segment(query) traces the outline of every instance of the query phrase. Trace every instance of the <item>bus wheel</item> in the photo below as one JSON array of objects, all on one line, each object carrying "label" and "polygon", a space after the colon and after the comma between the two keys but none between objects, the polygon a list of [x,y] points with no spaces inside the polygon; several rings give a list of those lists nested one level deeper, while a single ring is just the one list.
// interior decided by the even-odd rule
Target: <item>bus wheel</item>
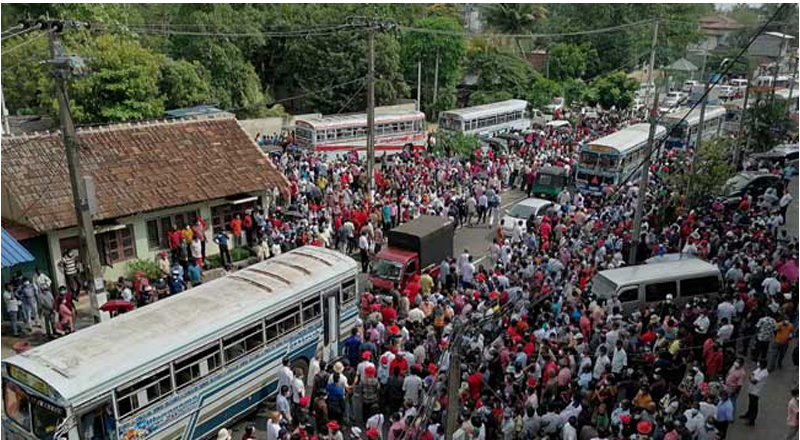
[{"label": "bus wheel", "polygon": [[293,373],[300,369],[302,372],[302,379],[305,384],[308,375],[309,365],[308,361],[302,358],[299,358],[292,361],[291,368]]}]

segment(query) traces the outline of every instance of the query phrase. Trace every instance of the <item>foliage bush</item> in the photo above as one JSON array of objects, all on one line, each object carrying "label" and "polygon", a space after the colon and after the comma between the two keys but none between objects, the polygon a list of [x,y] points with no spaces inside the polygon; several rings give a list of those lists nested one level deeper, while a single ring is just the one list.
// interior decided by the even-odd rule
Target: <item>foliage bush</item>
[{"label": "foliage bush", "polygon": [[464,157],[470,157],[480,145],[480,141],[476,136],[470,135],[466,135],[462,133],[452,133],[441,131],[435,133],[436,145],[434,152],[438,154],[457,155]]},{"label": "foliage bush", "polygon": [[126,278],[133,279],[140,270],[143,271],[149,280],[154,281],[160,277],[161,273],[159,268],[156,262],[149,260],[137,259],[128,263],[126,267]]},{"label": "foliage bush", "polygon": [[231,250],[231,257],[234,262],[244,260],[250,257],[251,253],[249,249],[242,247],[238,247],[240,248],[235,248]]}]

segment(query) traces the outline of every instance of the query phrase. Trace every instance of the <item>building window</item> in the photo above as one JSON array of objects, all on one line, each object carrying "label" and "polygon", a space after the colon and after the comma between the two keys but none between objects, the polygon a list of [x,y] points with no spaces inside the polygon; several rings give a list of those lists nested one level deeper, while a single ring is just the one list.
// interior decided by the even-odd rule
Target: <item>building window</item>
[{"label": "building window", "polygon": [[136,258],[135,240],[132,226],[128,225],[126,227],[119,229],[102,233],[96,235],[96,237],[101,263],[105,265],[110,266],[123,261]]},{"label": "building window", "polygon": [[211,209],[213,231],[225,230],[229,227],[231,220],[233,220],[238,213],[243,220],[246,210],[255,208],[261,205],[257,205],[258,201],[252,201],[250,202],[235,204],[227,204],[216,206]]},{"label": "building window", "polygon": [[199,215],[197,210],[190,211],[174,214],[151,219],[147,221],[148,246],[150,250],[166,249],[169,247],[168,238],[168,234],[171,229],[172,225],[176,225],[180,230],[187,225],[193,225]]}]

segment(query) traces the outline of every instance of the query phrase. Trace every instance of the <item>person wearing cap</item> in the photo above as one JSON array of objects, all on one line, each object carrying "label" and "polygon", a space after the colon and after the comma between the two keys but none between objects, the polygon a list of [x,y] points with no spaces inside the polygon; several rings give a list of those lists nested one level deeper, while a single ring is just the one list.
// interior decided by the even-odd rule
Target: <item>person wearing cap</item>
[{"label": "person wearing cap", "polygon": [[326,428],[327,426],[328,433],[327,440],[344,440],[343,433],[341,432],[341,428],[339,424],[336,420],[332,420],[327,423]]},{"label": "person wearing cap", "polygon": [[360,382],[360,393],[362,401],[363,421],[368,419],[379,410],[379,400],[381,391],[380,383],[376,376],[376,370],[374,365],[369,365],[364,368],[363,374],[364,378]]}]

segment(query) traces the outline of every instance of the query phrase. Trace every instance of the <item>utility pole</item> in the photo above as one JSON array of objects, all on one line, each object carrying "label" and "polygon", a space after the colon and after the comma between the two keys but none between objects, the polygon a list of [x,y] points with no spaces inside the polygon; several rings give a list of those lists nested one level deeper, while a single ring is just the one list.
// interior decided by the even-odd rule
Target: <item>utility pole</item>
[{"label": "utility pole", "polygon": [[[445,440],[452,440],[454,432],[458,429],[458,418],[460,410],[459,405],[459,391],[461,384],[461,363],[459,351],[459,337],[454,337],[452,342],[450,356],[447,391],[448,393],[448,399]],[[453,335],[457,334],[454,330]]]},{"label": "utility pole", "polygon": [[[704,59],[702,69],[701,79],[704,83],[703,95],[701,97],[700,113],[699,118],[697,138],[695,142],[690,172],[694,172],[698,162],[699,154],[701,150],[704,133],[705,113],[708,99],[706,98],[709,91],[710,81],[709,75],[706,72],[708,53],[707,49],[704,53]],[[687,199],[691,198],[693,189],[691,184],[691,180],[687,180]]]},{"label": "utility pole", "polygon": [[[433,102],[434,108],[437,102],[438,92],[438,79],[439,65],[439,61],[440,57],[438,51],[437,52],[435,63],[434,78]],[[433,115],[437,117],[439,116],[437,115]]]},{"label": "utility pole", "polygon": [[7,135],[11,134],[10,128],[9,117],[8,109],[7,109],[3,91],[2,84],[0,84],[0,99],[2,107],[2,117],[3,121],[2,128],[2,133]]},{"label": "utility pole", "polygon": [[84,66],[82,58],[65,56],[59,33],[74,23],[62,21],[50,21],[49,26],[49,45],[52,58],[48,63],[54,65],[54,73],[59,109],[59,115],[62,137],[65,149],[76,217],[78,226],[80,246],[79,250],[89,281],[89,292],[94,322],[106,321],[109,317],[107,313],[101,312],[99,307],[106,302],[107,295],[105,289],[94,230],[90,205],[85,184],[85,176],[81,175],[80,154],[80,147],[71,114],[67,92],[67,79],[82,72]]},{"label": "utility pole", "polygon": [[741,118],[740,120],[736,143],[737,149],[735,156],[736,160],[735,166],[737,170],[740,168],[741,160],[744,153],[748,152],[750,136],[748,129],[746,145],[744,151],[741,150],[740,137],[745,133],[746,125],[745,127],[750,90],[750,84],[752,80],[752,72],[748,67],[747,76],[747,86],[746,86]]},{"label": "utility pole", "polygon": [[368,202],[371,206],[374,202],[375,188],[374,170],[375,156],[375,102],[374,83],[375,79],[374,64],[374,39],[375,33],[374,24],[370,22],[368,33],[368,79],[368,92],[367,101],[368,105],[367,114],[368,133],[367,142],[367,161],[368,183]]},{"label": "utility pole", "polygon": [[791,114],[792,109],[793,105],[793,100],[792,102],[794,86],[797,77],[798,63],[798,59],[796,55],[792,56],[794,62],[792,68],[792,79],[790,83],[787,104],[787,114]]},{"label": "utility pole", "polygon": [[421,99],[422,81],[421,83],[422,77],[422,65],[421,61],[418,61],[417,66],[417,89],[416,110],[419,111],[421,110]]},{"label": "utility pole", "polygon": [[[637,257],[637,249],[640,241],[641,227],[644,205],[647,195],[649,179],[650,158],[652,154],[655,134],[656,132],[656,123],[658,107],[658,88],[654,89],[654,97],[650,114],[650,123],[648,139],[644,161],[642,166],[633,228],[632,241],[630,252],[629,265],[635,264]],[[655,19],[653,26],[653,32],[651,44],[650,61],[650,65],[648,71],[647,83],[650,84],[655,63],[655,52],[658,32],[659,20]]]}]

